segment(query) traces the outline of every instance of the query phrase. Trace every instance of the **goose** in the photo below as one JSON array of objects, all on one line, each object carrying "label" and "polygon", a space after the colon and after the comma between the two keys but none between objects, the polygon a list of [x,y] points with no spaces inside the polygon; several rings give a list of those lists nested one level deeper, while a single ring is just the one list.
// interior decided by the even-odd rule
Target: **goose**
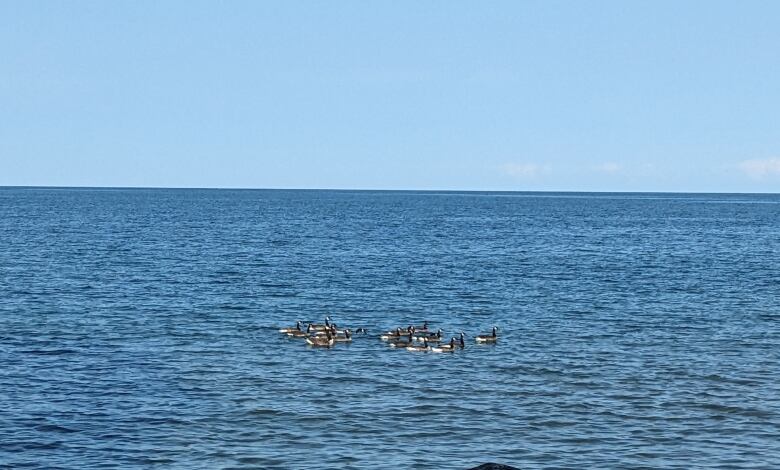
[{"label": "goose", "polygon": [[464,338],[465,336],[463,332],[460,332],[459,345],[460,348],[463,349],[465,348],[465,343]]},{"label": "goose", "polygon": [[279,330],[280,333],[284,333],[288,334],[294,331],[301,331],[301,327],[302,325],[301,321],[297,321],[295,327],[283,328]]},{"label": "goose", "polygon": [[389,331],[381,335],[380,338],[381,340],[386,341],[394,339],[397,339],[406,334],[400,327],[399,327],[394,330]]},{"label": "goose", "polygon": [[305,332],[297,329],[294,329],[286,334],[289,336],[299,338],[305,337],[312,333],[311,332],[311,326],[309,323]]},{"label": "goose", "polygon": [[428,351],[431,349],[426,338],[423,345],[410,345],[406,347],[407,352],[408,351]]},{"label": "goose", "polygon": [[418,336],[415,337],[415,340],[422,341],[426,339],[430,342],[437,342],[441,341],[443,330],[439,329],[434,333],[428,332],[424,332]]},{"label": "goose", "polygon": [[346,330],[347,329],[338,329],[337,325],[335,323],[331,323],[330,327],[331,331],[331,332],[334,336],[337,334],[344,334]]},{"label": "goose", "polygon": [[315,331],[314,330],[313,335],[318,336],[324,336],[328,334],[335,337],[338,334],[343,334],[343,330],[337,330],[336,325],[335,323],[331,323],[328,328],[319,331]]},{"label": "goose", "polygon": [[306,341],[308,345],[319,347],[329,347],[333,345],[335,341],[333,337],[328,333],[325,337],[313,336],[306,337]]},{"label": "goose", "polygon": [[333,338],[335,342],[350,342],[352,341],[352,337],[351,333],[349,329],[345,329],[343,334],[345,335],[343,336],[334,336]]},{"label": "goose", "polygon": [[493,343],[497,342],[497,327],[494,326],[492,330],[492,334],[490,335],[479,335],[475,337],[476,342],[479,343]]},{"label": "goose", "polygon": [[414,329],[424,332],[428,331],[429,325],[427,321],[426,321],[420,326],[413,326]]},{"label": "goose", "polygon": [[329,316],[325,316],[325,323],[323,324],[310,324],[311,328],[315,331],[324,331],[330,328],[330,322],[331,320]]},{"label": "goose", "polygon": [[366,328],[361,327],[356,329],[355,334],[367,334],[367,332]]},{"label": "goose", "polygon": [[396,330],[391,330],[384,333],[380,335],[380,339],[384,341],[394,338],[395,338],[399,337],[401,333],[401,329],[397,328]]},{"label": "goose", "polygon": [[433,352],[454,352],[454,351],[456,347],[456,341],[454,337],[452,337],[449,343],[450,344],[441,345],[431,348],[432,353]]},{"label": "goose", "polygon": [[400,338],[396,340],[392,341],[388,343],[390,347],[399,348],[404,348],[413,345],[413,336],[411,332],[407,335],[407,339],[402,339]]}]

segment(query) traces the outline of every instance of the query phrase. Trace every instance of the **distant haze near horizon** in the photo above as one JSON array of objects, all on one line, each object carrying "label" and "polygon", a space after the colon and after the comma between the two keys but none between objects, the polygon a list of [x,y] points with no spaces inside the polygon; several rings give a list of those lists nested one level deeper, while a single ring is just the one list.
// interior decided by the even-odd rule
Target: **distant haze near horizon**
[{"label": "distant haze near horizon", "polygon": [[633,195],[642,196],[646,195],[694,197],[698,195],[749,196],[763,196],[772,197],[779,192],[745,191],[725,191],[719,192],[703,191],[603,191],[551,190],[498,190],[462,189],[438,189],[434,188],[426,189],[404,188],[385,189],[365,188],[312,188],[276,187],[210,187],[206,186],[196,187],[161,186],[86,186],[16,185],[0,186],[0,190],[83,191],[146,191],[228,191],[318,192],[328,193],[332,192],[373,193],[445,194],[467,194],[471,193],[498,194],[503,194],[534,197],[569,195],[573,197],[598,195],[622,197]]},{"label": "distant haze near horizon", "polygon": [[590,4],[553,1],[499,2],[154,2],[0,2],[0,186],[174,187],[641,192],[780,192],[780,37],[778,1],[596,2]]}]

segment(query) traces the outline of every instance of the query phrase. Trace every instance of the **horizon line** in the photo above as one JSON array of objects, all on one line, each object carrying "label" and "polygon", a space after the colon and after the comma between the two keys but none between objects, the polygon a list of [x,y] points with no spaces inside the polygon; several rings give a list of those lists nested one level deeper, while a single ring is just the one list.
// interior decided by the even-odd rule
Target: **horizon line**
[{"label": "horizon line", "polygon": [[223,190],[246,191],[311,191],[356,192],[424,192],[439,193],[443,192],[452,193],[551,193],[594,194],[704,194],[759,195],[776,195],[780,193],[776,192],[698,191],[670,191],[648,190],[601,190],[597,191],[589,190],[533,190],[511,189],[430,189],[402,188],[404,189],[368,188],[292,187],[240,187],[194,186],[190,187],[182,186],[84,186],[77,185],[73,186],[51,185],[0,185],[0,190],[13,189],[66,189],[125,190]]}]

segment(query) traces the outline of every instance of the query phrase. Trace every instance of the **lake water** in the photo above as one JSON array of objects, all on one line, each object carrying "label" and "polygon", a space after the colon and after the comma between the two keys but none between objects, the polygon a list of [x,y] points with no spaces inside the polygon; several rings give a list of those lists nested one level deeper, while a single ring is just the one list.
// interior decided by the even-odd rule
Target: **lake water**
[{"label": "lake water", "polygon": [[[3,188],[0,199],[0,467],[82,468],[111,467],[315,469],[324,468],[467,468],[490,460],[527,468],[780,468],[780,195],[391,192],[334,191]],[[392,350],[376,337],[383,330],[426,320],[449,336],[464,330],[467,348],[451,355]],[[313,349],[276,331],[299,320],[322,322],[327,314],[339,325],[368,328],[369,334],[331,349]],[[473,335],[486,332],[497,324],[500,339],[495,346],[476,346]]]}]

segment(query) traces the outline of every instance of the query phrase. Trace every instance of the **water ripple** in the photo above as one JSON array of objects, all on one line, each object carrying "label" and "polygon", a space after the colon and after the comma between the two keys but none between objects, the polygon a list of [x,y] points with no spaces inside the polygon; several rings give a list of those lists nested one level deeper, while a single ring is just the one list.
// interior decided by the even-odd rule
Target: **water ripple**
[{"label": "water ripple", "polygon": [[[592,195],[290,191],[101,190],[45,191],[0,188],[0,406],[0,466],[14,468],[64,468],[135,467],[312,469],[424,467],[465,468],[499,460],[523,468],[779,468],[780,419],[780,292],[776,261],[780,246],[780,198],[769,195]],[[389,348],[376,337],[381,331],[426,320],[445,329],[445,337],[467,332],[467,349],[450,354],[417,354]],[[321,322],[329,314],[340,325],[368,327],[371,333],[331,349],[313,349],[276,332],[297,320]],[[476,346],[472,335],[500,326],[499,344]]]}]

